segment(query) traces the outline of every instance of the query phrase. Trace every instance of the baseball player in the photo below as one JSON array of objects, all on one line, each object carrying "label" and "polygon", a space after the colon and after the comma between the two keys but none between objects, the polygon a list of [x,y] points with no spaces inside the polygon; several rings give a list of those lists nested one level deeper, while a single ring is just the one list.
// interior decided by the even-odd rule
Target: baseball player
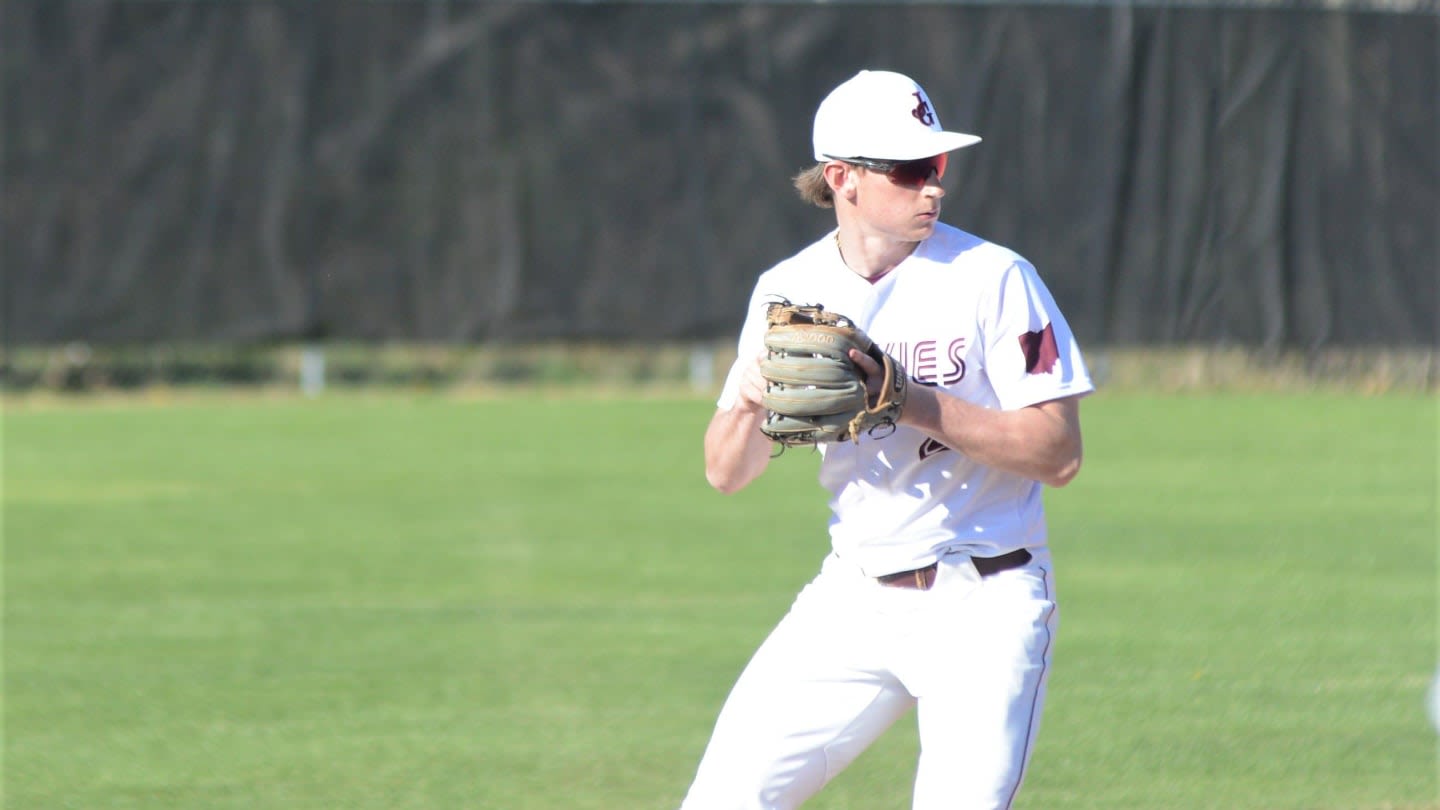
[{"label": "baseball player", "polygon": [[[1056,626],[1055,586],[1042,503],[1042,488],[1070,483],[1082,464],[1079,400],[1093,389],[1080,352],[1061,311],[1033,267],[1018,254],[939,221],[948,153],[979,142],[978,136],[943,130],[929,96],[910,78],[893,72],[863,71],[831,91],[815,113],[813,135],[815,165],[793,178],[802,199],[834,210],[838,228],[761,275],[754,289],[732,366],[704,439],[707,479],[720,492],[733,493],[758,478],[772,461],[773,446],[763,433],[761,364],[767,300],[813,303],[847,315],[907,370],[909,396],[893,432],[821,444],[820,482],[830,492],[829,556],[743,671],[723,707],[682,808],[686,810],[780,810],[801,806],[907,711],[917,710],[921,750],[913,791],[914,810],[1008,808],[1015,799],[1036,737]],[[873,389],[879,366],[865,354],[850,352]]]}]

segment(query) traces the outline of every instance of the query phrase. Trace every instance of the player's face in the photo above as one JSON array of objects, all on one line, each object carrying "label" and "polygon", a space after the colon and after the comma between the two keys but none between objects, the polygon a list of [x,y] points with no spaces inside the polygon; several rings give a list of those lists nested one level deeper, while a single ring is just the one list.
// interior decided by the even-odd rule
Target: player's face
[{"label": "player's face", "polygon": [[939,185],[947,164],[947,156],[943,154],[931,158],[892,164],[870,161],[858,173],[858,205],[872,228],[886,233],[899,241],[919,241],[931,236],[939,219],[945,190]]}]

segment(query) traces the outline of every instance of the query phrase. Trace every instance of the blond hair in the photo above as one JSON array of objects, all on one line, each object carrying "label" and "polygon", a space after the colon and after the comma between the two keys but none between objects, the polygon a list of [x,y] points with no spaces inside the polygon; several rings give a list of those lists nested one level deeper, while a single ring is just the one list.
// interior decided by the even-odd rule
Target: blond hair
[{"label": "blond hair", "polygon": [[806,202],[820,208],[834,208],[834,194],[824,174],[826,163],[818,163],[797,173],[792,179],[792,184],[802,199]]}]

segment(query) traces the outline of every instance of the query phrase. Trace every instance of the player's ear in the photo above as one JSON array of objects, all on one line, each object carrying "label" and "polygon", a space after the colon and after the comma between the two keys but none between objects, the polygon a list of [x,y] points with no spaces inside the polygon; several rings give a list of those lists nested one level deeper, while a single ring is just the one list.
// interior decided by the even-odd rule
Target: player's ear
[{"label": "player's ear", "polygon": [[824,166],[823,171],[825,179],[836,199],[843,199],[853,202],[856,184],[858,180],[858,173],[855,166],[839,161],[831,161]]}]

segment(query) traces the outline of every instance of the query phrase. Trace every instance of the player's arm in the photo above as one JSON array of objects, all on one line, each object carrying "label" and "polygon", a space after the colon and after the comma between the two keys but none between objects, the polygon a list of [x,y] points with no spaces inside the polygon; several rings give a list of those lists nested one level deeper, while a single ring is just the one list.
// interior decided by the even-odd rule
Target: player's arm
[{"label": "player's arm", "polygon": [[[1079,414],[1080,395],[1060,398],[1009,411],[985,408],[934,388],[911,384],[899,423],[918,429],[945,445],[968,456],[977,462],[1023,476],[1057,488],[1067,485],[1079,472],[1083,451]],[[877,381],[882,375],[879,365],[868,356],[852,350],[851,358],[866,374],[869,381]]]},{"label": "player's arm", "polygon": [[985,408],[934,388],[912,385],[899,423],[916,428],[949,447],[983,464],[1036,480],[1050,487],[1064,487],[1079,473],[1083,454],[1078,395],[1048,401],[1009,411]]},{"label": "player's arm", "polygon": [[716,489],[727,494],[740,490],[760,475],[768,465],[772,452],[772,443],[759,429],[767,414],[761,401],[765,383],[759,373],[759,361],[757,357],[745,370],[740,380],[737,397],[730,408],[717,409],[707,428],[704,443],[707,481]]}]

